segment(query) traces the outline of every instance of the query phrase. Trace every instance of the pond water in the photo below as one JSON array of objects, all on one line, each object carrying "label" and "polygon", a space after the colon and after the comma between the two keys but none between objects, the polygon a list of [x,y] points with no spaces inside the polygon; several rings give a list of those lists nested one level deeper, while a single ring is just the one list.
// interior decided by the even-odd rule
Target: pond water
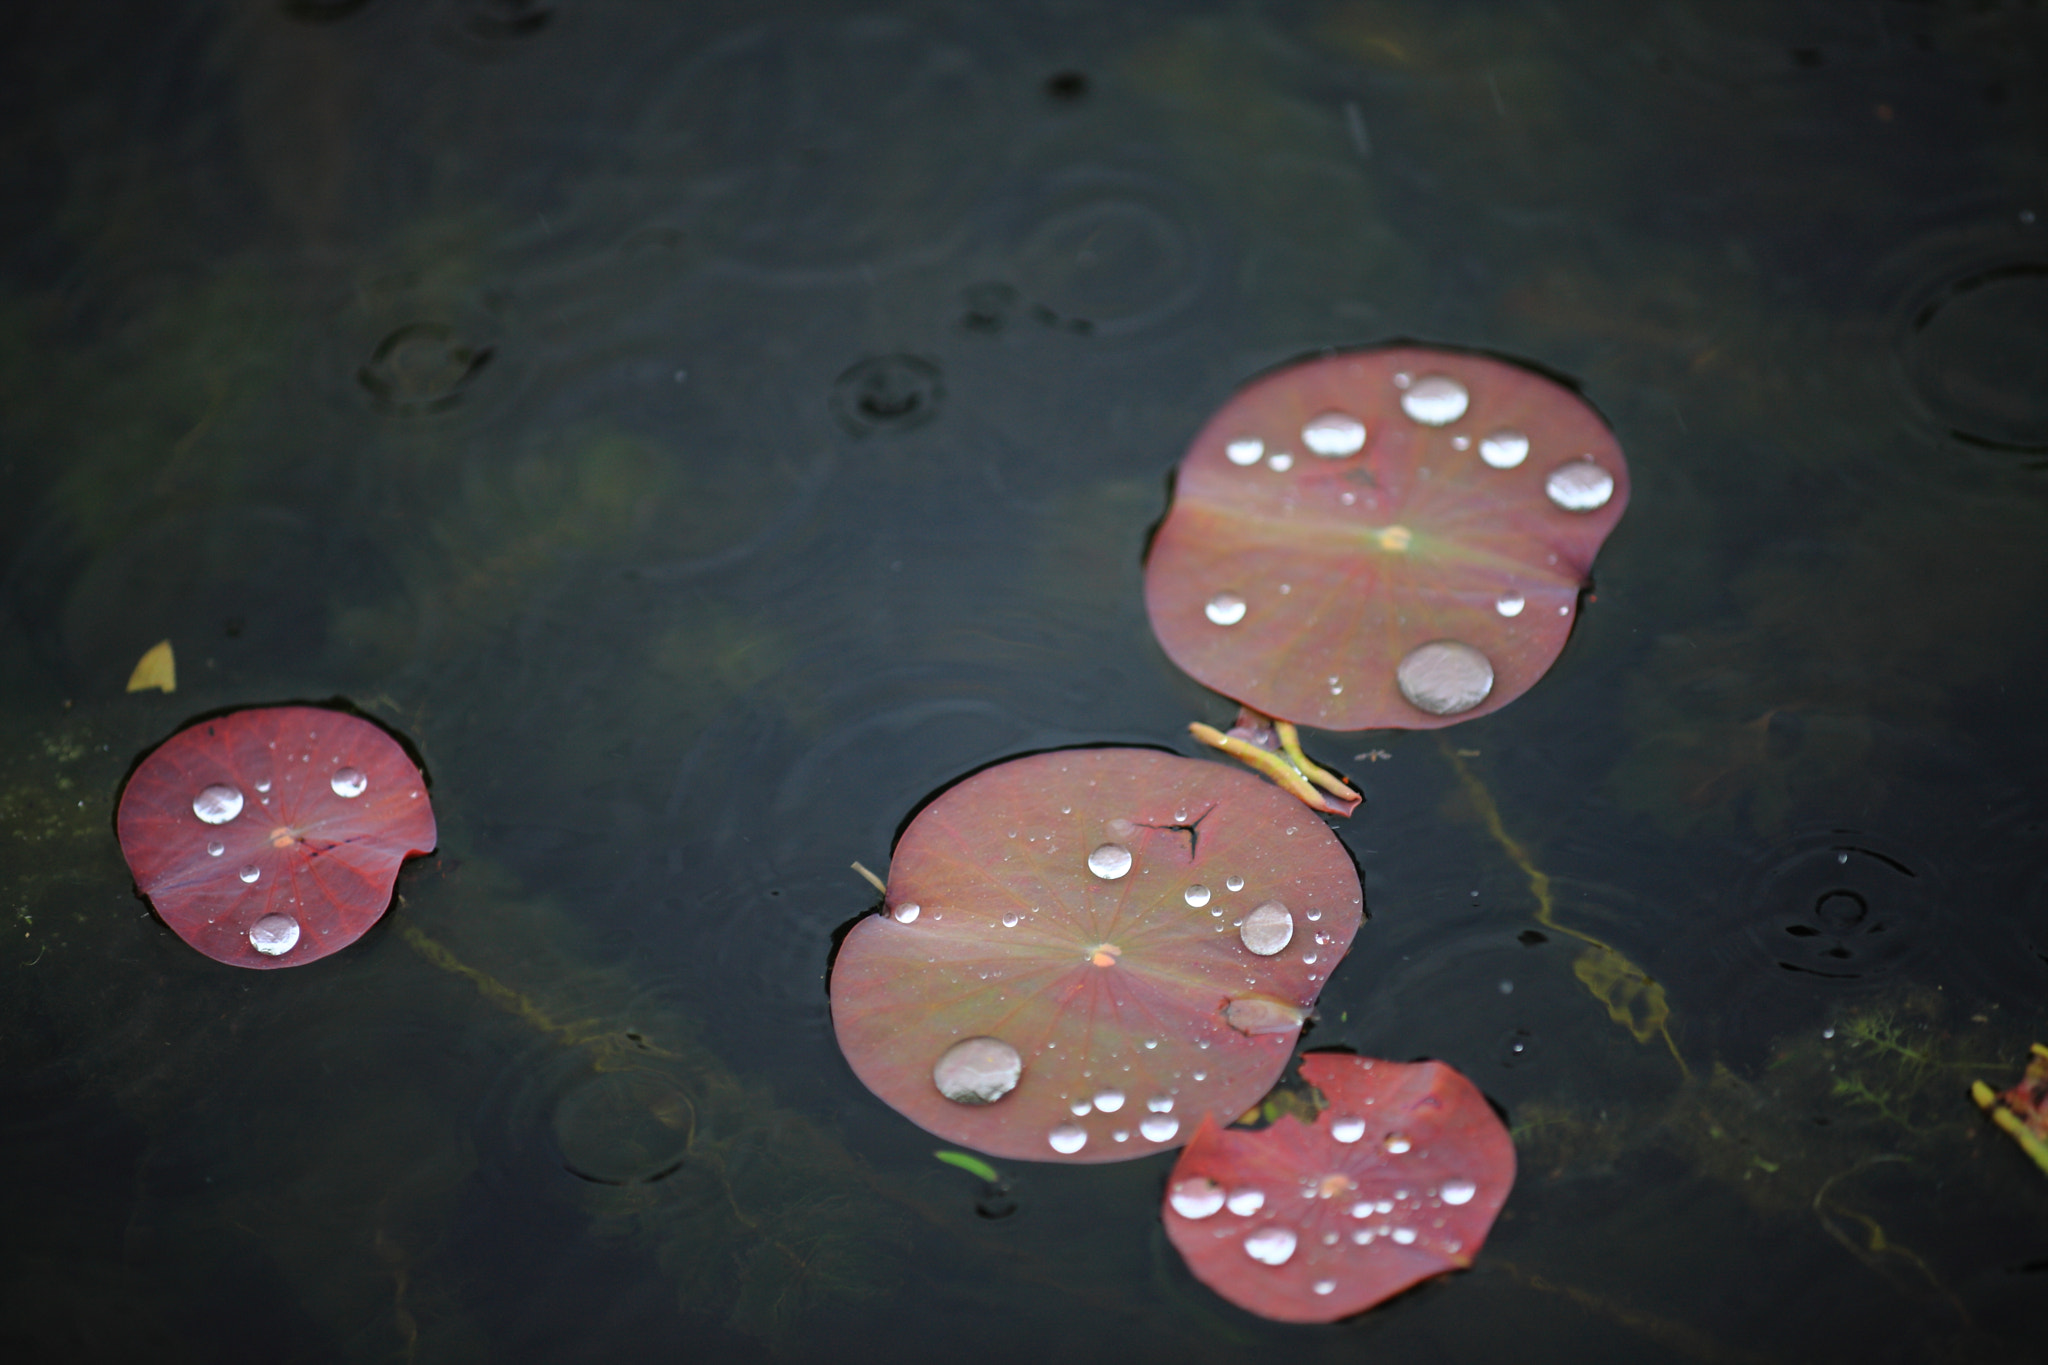
[{"label": "pond water", "polygon": [[[12,17],[0,244],[0,927],[6,930],[0,1339],[11,1359],[580,1360],[1172,1360],[2031,1359],[2048,1275],[2048,1181],[1969,1104],[1970,1080],[2009,1085],[2048,1026],[2048,630],[2047,11],[2032,3],[831,5],[637,4],[621,0],[134,0]],[[1080,742],[1196,747],[1184,727],[1234,713],[1167,662],[1143,614],[1140,559],[1185,442],[1242,381],[1305,353],[1405,338],[1492,351],[1569,378],[1615,427],[1635,485],[1563,658],[1525,698],[1442,734],[1309,735],[1368,801],[1338,832],[1363,870],[1369,914],[1306,1042],[1458,1066],[1507,1112],[1522,1175],[1476,1267],[1329,1328],[1262,1323],[1193,1282],[1157,1219],[1170,1157],[1086,1168],[1004,1162],[995,1192],[860,1087],[835,1046],[824,985],[836,932],[877,900],[848,864],[884,867],[901,821],[934,791],[1005,755]],[[137,758],[199,713],[339,697],[403,734],[427,763],[441,839],[362,942],[302,971],[238,972],[193,953],[137,897],[113,836],[113,803]],[[169,638],[178,690],[125,693],[135,661]]]}]

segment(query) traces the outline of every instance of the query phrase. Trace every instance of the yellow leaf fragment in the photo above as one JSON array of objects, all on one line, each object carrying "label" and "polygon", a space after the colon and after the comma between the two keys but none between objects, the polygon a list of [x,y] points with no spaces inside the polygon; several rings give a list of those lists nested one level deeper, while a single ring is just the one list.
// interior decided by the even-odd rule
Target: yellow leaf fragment
[{"label": "yellow leaf fragment", "polygon": [[137,663],[127,682],[126,691],[131,693],[156,688],[167,694],[176,692],[175,659],[171,642],[166,638],[150,648]]}]

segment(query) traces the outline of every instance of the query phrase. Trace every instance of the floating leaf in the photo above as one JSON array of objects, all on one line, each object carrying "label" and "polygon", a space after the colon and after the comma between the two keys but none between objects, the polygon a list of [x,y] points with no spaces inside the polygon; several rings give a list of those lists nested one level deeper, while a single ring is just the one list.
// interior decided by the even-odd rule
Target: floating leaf
[{"label": "floating leaf", "polygon": [[1514,1183],[1515,1154],[1509,1134],[1475,1086],[1458,1072],[1436,1061],[1408,1064],[1335,1054],[1305,1056],[1300,1073],[1323,1093],[1328,1106],[1312,1125],[1287,1114],[1262,1131],[1226,1130],[1206,1121],[1181,1155],[1169,1179],[1163,1216],[1168,1236],[1199,1280],[1230,1301],[1264,1317],[1295,1322],[1327,1322],[1365,1310],[1433,1275],[1470,1265]]},{"label": "floating leaf", "polygon": [[1503,362],[1460,353],[1401,348],[1308,360],[1260,378],[1233,397],[1202,430],[1179,468],[1173,504],[1154,541],[1146,572],[1146,606],[1167,655],[1196,679],[1268,715],[1328,729],[1433,728],[1497,709],[1530,688],[1561,652],[1594,556],[1628,500],[1628,470],[1612,435],[1587,403],[1554,382]]},{"label": "floating leaf", "polygon": [[437,830],[422,775],[395,740],[371,721],[307,706],[244,710],[192,726],[166,741],[139,765],[122,796],[117,822],[120,845],[139,886],[166,923],[191,945],[217,961],[257,968],[301,965],[343,948],[367,930],[387,909],[401,861],[434,848]]},{"label": "floating leaf", "polygon": [[1037,754],[982,771],[949,790],[915,817],[894,854],[883,913],[857,922],[842,944],[831,979],[832,1013],[842,1049],[861,1080],[890,1106],[937,1136],[999,1157],[1098,1163],[1143,1155],[1182,1143],[1205,1112],[1232,1116],[1260,1098],[1282,1070],[1309,1009],[1361,923],[1363,904],[1355,866],[1329,829],[1277,789],[1245,772],[1148,750],[1098,749]]}]

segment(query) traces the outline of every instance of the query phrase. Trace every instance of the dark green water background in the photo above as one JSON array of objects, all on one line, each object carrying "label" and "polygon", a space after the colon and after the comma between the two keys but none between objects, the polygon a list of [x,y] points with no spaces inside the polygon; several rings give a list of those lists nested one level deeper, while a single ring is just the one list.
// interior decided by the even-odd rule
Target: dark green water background
[{"label": "dark green water background", "polygon": [[[2048,1279],[2048,1182],[1969,1105],[1969,1080],[2009,1084],[2048,1025],[2048,225],[2048,12],[2038,3],[667,4],[648,0],[217,0],[10,7],[0,113],[0,1339],[9,1360],[1174,1361],[2034,1360]],[[1533,929],[1531,892],[1433,736],[1312,736],[1370,799],[1340,834],[1362,864],[1372,918],[1330,985],[1309,1043],[1452,1062],[1507,1109],[1523,1175],[1477,1266],[1351,1322],[1311,1330],[1261,1323],[1191,1281],[1156,1220],[1169,1158],[1081,1169],[1012,1164],[1010,1217],[977,1215],[978,1184],[855,1082],[832,1040],[824,984],[834,931],[874,903],[847,864],[883,865],[901,818],[931,791],[1005,754],[1073,742],[1166,744],[1233,709],[1173,669],[1146,628],[1139,556],[1185,441],[1244,378],[1307,351],[1403,338],[1489,349],[1571,376],[1620,433],[1636,487],[1569,648],[1527,698],[1448,735],[1578,927],[1657,980],[1680,1061],[1624,992],[1615,1018],[1575,974],[1579,945]],[[406,870],[395,910],[354,949],[300,971],[235,972],[186,949],[137,899],[112,833],[112,805],[134,758],[203,710],[343,696],[414,740],[430,767],[442,848]],[[123,693],[130,666],[164,636],[180,659],[176,695]]]}]

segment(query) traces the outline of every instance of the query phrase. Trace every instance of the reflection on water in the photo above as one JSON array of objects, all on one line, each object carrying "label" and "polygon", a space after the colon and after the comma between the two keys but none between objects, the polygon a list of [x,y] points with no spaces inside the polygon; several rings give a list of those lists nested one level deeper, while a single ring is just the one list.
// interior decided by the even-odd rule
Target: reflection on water
[{"label": "reflection on water", "polygon": [[[2039,6],[1330,4],[954,8],[216,0],[177,10],[46,8],[9,50],[0,336],[0,934],[10,1238],[0,1322],[45,1355],[917,1359],[952,1341],[995,1359],[1091,1358],[1112,1338],[1180,1359],[1526,1356],[1873,1359],[2018,1357],[2031,1334],[2048,1189],[1968,1103],[1969,1079],[2005,1084],[2048,1025],[2044,668],[2041,82]],[[1407,337],[1498,350],[1569,376],[1616,428],[1638,482],[1559,665],[1513,707],[1447,735],[1308,736],[1369,799],[1344,828],[1375,914],[1310,1022],[1308,1044],[1452,1062],[1509,1110],[1525,1173],[1477,1269],[1321,1335],[1242,1317],[1197,1286],[1157,1236],[1163,1164],[1003,1170],[999,1205],[851,1078],[832,1037],[823,984],[835,932],[875,903],[848,863],[884,869],[901,820],[934,790],[1006,754],[1073,742],[1169,743],[1235,709],[1172,669],[1144,623],[1140,558],[1185,441],[1244,378],[1318,349]],[[340,694],[409,736],[434,771],[444,848],[402,875],[400,905],[345,955],[257,980],[193,955],[136,900],[111,833],[130,762],[198,711]],[[122,691],[137,658],[168,636],[180,663],[176,695]]]}]

